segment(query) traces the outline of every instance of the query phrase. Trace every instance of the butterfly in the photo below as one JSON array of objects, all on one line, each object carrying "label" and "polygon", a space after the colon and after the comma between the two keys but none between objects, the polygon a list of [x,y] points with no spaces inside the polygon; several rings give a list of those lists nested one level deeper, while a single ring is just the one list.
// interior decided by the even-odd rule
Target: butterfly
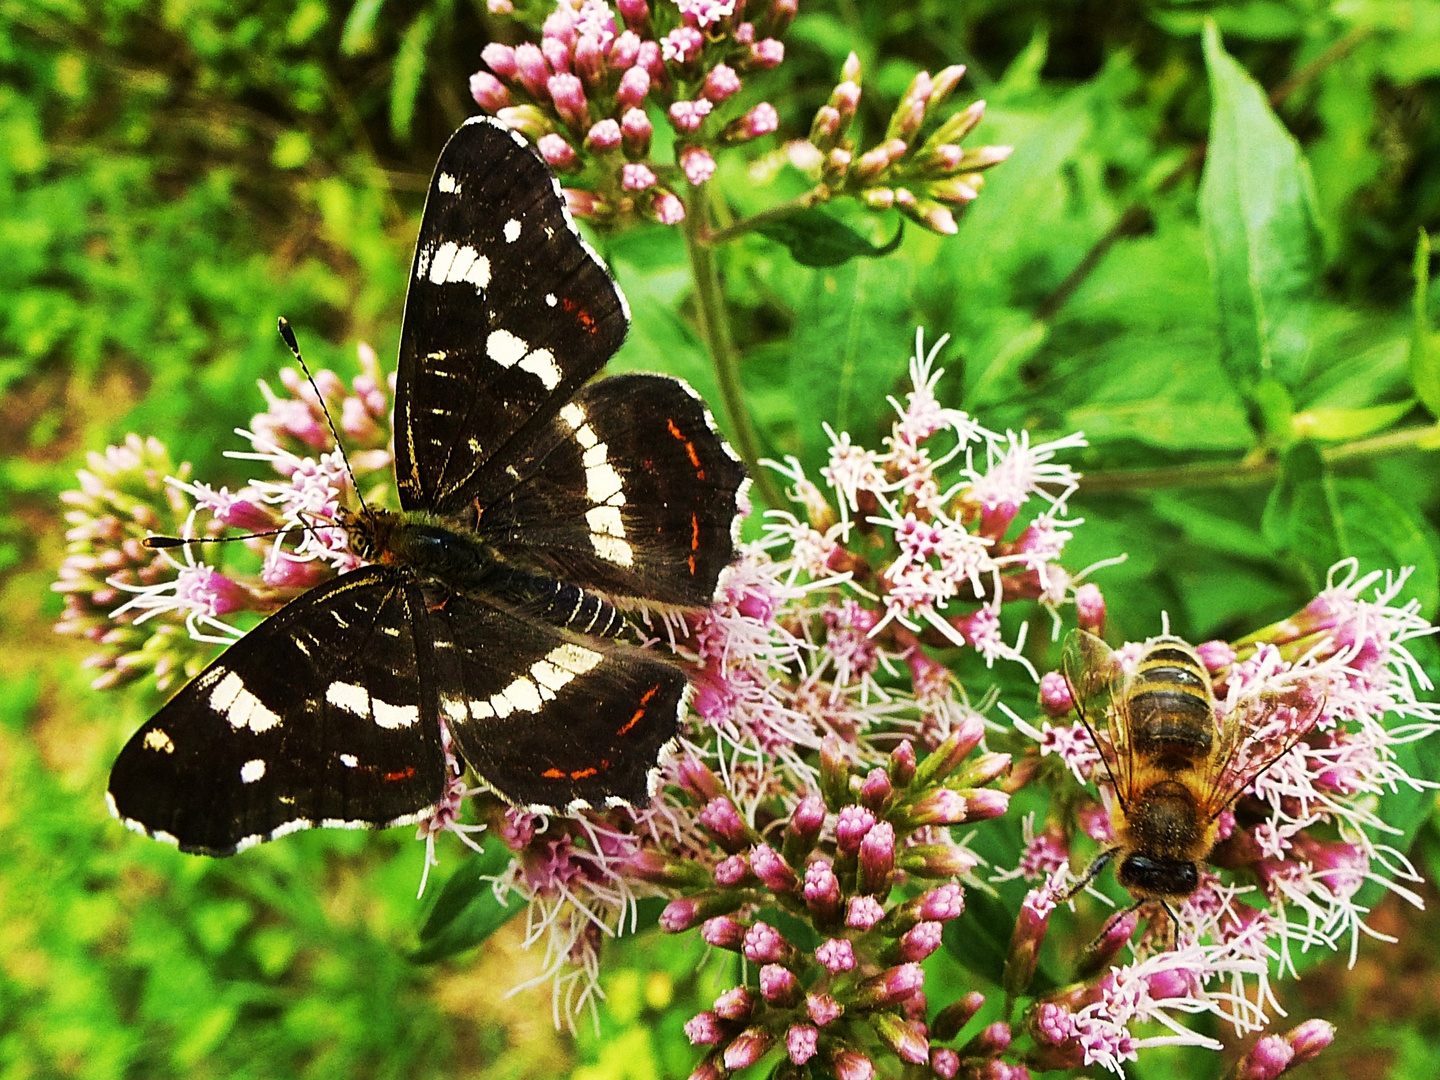
[{"label": "butterfly", "polygon": [[469,768],[511,804],[541,811],[644,802],[654,793],[663,754],[676,738],[690,688],[681,667],[633,644],[625,610],[635,605],[671,612],[708,606],[735,551],[748,478],[696,394],[676,378],[636,373],[590,381],[621,345],[630,323],[627,302],[600,259],[577,231],[554,175],[521,136],[490,117],[473,117],[445,145],[431,180],[410,277],[401,336],[394,421],[398,513],[364,506],[341,516],[351,549],[368,564],[315,587],[251,630],[165,704],[125,745],[112,768],[109,809],[130,828],[195,853],[223,856],[310,827],[385,827],[424,820],[448,790],[445,735]]}]

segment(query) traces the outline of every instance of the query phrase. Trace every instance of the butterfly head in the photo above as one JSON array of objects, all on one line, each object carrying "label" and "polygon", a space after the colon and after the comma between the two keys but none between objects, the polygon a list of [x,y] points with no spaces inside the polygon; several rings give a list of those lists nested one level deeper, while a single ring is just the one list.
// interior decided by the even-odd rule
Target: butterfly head
[{"label": "butterfly head", "polygon": [[385,555],[392,549],[392,535],[402,519],[400,515],[390,511],[366,507],[358,511],[341,508],[337,515],[337,522],[347,533],[348,545],[353,553],[366,562],[386,562]]}]

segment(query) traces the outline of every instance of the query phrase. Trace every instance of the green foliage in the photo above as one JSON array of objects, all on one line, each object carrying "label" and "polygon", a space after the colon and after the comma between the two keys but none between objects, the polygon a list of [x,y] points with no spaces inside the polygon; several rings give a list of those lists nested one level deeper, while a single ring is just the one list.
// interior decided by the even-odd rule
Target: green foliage
[{"label": "green foliage", "polygon": [[[480,983],[462,1009],[440,993],[507,915],[478,877],[486,864],[441,841],[444,884],[430,909],[412,899],[422,855],[406,836],[300,835],[229,862],[204,863],[122,834],[101,803],[108,761],[153,702],[85,692],[76,652],[46,636],[59,604],[46,589],[62,547],[56,497],[88,451],[135,430],[157,435],[216,482],[243,482],[245,467],[222,458],[286,356],[272,329],[279,313],[295,321],[312,361],[349,371],[357,340],[392,357],[421,190],[442,140],[469,108],[464,80],[501,24],[475,3],[0,1],[0,394],[0,603],[0,1071],[13,1076],[557,1075],[546,1015],[514,1021],[501,998],[518,973]],[[869,73],[857,123],[869,145],[917,69],[969,63],[966,89],[990,102],[973,142],[1016,146],[949,239],[910,229],[881,246],[837,217],[785,218],[717,250],[748,406],[767,454],[795,454],[812,473],[826,462],[822,420],[875,446],[919,325],[931,341],[948,332],[942,402],[1039,438],[1085,429],[1073,567],[1126,552],[1127,563],[1101,571],[1113,639],[1152,635],[1167,611],[1174,631],[1195,639],[1243,634],[1304,604],[1337,557],[1356,556],[1367,570],[1415,565],[1407,590],[1432,617],[1439,603],[1440,349],[1429,237],[1440,225],[1440,0],[1181,4],[1100,10],[1067,4],[804,2],[783,66],[753,80],[799,136],[853,48]],[[734,975],[694,939],[646,933],[609,954],[598,1036],[584,1029],[568,1046],[584,1078],[683,1076],[696,1060],[678,1026]],[[680,233],[657,226],[596,238],[629,296],[636,323],[615,368],[670,370],[719,403]],[[1014,896],[975,893],[932,978],[999,980]],[[722,160],[713,195],[744,218],[795,197],[795,177],[773,157],[750,169]],[[1440,865],[1430,796],[1398,791],[1381,808],[1425,864]],[[1396,1068],[1422,1069],[1434,1056],[1433,1030],[1400,1017]],[[1219,1075],[1218,1057],[1143,1057],[1135,1077]],[[1013,862],[1020,819],[1011,814],[981,833],[984,854]],[[1034,686],[1002,682],[1006,701],[1030,716]],[[1435,778],[1435,750],[1420,743],[1411,768]],[[1000,674],[965,673],[977,697]],[[1031,634],[1036,665],[1047,662],[1044,632]],[[1042,972],[1059,981],[1067,967],[1042,955]]]}]

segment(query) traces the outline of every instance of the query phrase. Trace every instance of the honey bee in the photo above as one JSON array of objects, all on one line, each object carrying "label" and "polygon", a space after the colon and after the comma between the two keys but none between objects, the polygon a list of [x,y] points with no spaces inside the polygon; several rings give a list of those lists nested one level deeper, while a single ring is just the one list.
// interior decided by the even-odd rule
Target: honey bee
[{"label": "honey bee", "polygon": [[1077,629],[1066,638],[1061,666],[1080,717],[1095,743],[1115,796],[1110,809],[1114,845],[1096,858],[1070,895],[1087,885],[1110,861],[1116,861],[1116,880],[1141,904],[1157,902],[1170,917],[1172,938],[1177,921],[1171,903],[1186,900],[1200,885],[1200,866],[1216,845],[1220,815],[1254,780],[1312,730],[1323,710],[1324,698],[1303,682],[1248,698],[1219,718],[1210,676],[1194,647],[1169,634],[1149,640],[1129,672],[1100,637]]}]

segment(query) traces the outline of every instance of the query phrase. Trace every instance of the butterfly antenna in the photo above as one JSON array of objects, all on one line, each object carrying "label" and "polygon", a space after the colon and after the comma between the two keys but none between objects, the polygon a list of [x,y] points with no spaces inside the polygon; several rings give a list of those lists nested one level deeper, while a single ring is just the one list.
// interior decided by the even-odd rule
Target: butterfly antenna
[{"label": "butterfly antenna", "polygon": [[[226,543],[282,535],[292,530],[296,525],[287,525],[275,529],[234,536],[212,537],[172,537],[152,534],[142,539],[142,546],[151,550],[163,550],[179,548],[194,544]],[[310,533],[319,543],[320,537],[315,526],[302,518],[298,523],[299,528]]]},{"label": "butterfly antenna", "polygon": [[368,512],[368,507],[361,492],[341,439],[325,404],[324,399],[302,355],[295,335],[287,319],[281,315],[278,320],[279,332],[301,368],[315,393],[326,422],[336,446],[340,452],[354,489],[363,511]]}]

